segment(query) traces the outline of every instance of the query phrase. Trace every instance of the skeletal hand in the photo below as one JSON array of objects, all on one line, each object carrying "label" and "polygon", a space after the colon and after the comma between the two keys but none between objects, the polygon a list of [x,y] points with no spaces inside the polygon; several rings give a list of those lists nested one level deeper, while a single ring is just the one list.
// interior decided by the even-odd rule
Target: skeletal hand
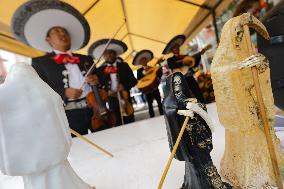
[{"label": "skeletal hand", "polygon": [[238,67],[239,69],[250,68],[263,64],[268,64],[268,62],[265,56],[259,53],[260,54],[253,55],[249,57],[243,61],[239,63],[238,62]]},{"label": "skeletal hand", "polygon": [[177,114],[178,113],[180,115],[182,115],[188,117],[193,117],[194,116],[194,112],[190,110],[178,110]]},{"label": "skeletal hand", "polygon": [[179,109],[178,114],[181,115],[189,117],[193,117],[194,115],[194,111],[192,111],[191,106],[193,104],[197,103],[197,99],[195,98],[189,98],[185,100],[187,103],[186,108],[188,109],[186,110],[180,110]]}]

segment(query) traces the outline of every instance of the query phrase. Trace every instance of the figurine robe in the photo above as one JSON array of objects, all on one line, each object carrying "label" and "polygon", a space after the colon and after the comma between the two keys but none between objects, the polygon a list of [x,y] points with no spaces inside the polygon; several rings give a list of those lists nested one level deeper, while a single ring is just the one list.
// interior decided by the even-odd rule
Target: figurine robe
[{"label": "figurine robe", "polygon": [[183,185],[181,189],[229,189],[233,188],[229,184],[222,181],[218,172],[211,159],[210,153],[213,148],[212,141],[212,135],[211,128],[212,124],[208,115],[207,110],[205,105],[197,101],[197,99],[193,98],[184,78],[181,73],[175,73],[167,78],[167,84],[168,93],[165,98],[163,103],[168,137],[171,151],[172,150],[181,129],[186,115],[190,117],[188,124],[186,126],[186,130],[183,135],[175,156],[176,160],[185,161],[185,176]]},{"label": "figurine robe", "polygon": [[264,26],[254,17],[247,13],[231,19],[224,25],[219,46],[214,57],[211,69],[214,90],[219,118],[222,124],[225,128],[225,150],[223,158],[221,162],[221,174],[233,184],[242,188],[260,188],[267,186],[275,185],[275,178],[261,119],[256,97],[256,93],[250,64],[256,65],[258,70],[260,84],[267,115],[269,121],[270,131],[272,136],[278,162],[281,169],[284,165],[284,157],[279,144],[279,140],[276,136],[273,128],[275,116],[273,97],[271,88],[269,67],[267,61],[264,56],[259,54],[252,56],[249,53],[249,46],[252,46],[249,41],[250,34],[244,30],[244,26],[247,25],[255,30],[266,39],[270,38]]},{"label": "figurine robe", "polygon": [[67,159],[71,145],[71,137],[68,122],[65,113],[61,97],[44,82],[39,77],[35,71],[30,65],[23,63],[15,63],[12,67],[4,83],[0,85],[0,169],[4,174],[12,176],[23,176],[25,189],[91,189],[91,187],[83,182],[76,174],[70,165]]}]

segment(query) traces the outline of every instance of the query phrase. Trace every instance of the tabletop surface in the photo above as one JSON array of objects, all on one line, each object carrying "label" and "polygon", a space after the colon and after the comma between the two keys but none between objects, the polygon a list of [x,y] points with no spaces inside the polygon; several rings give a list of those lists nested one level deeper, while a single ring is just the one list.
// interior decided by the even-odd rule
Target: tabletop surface
[{"label": "tabletop surface", "polygon": [[[79,176],[86,182],[97,187],[97,189],[156,189],[159,183],[162,174],[170,154],[168,140],[163,116],[153,118],[110,129],[87,135],[86,137],[97,144],[103,147],[115,155],[113,158],[110,157],[78,138],[73,139],[73,143],[70,154],[68,158],[72,166]],[[207,105],[209,114],[214,124],[213,139],[214,148],[211,154],[214,163],[219,170],[220,162],[224,149],[224,129],[221,125],[218,118],[215,103]],[[182,185],[184,173],[184,162],[178,161],[174,159],[171,166],[165,181],[163,189],[177,189]],[[0,173],[0,189],[23,189],[23,183],[21,177],[13,177],[5,176]],[[284,140],[284,132],[282,128],[278,128],[278,136]]]}]

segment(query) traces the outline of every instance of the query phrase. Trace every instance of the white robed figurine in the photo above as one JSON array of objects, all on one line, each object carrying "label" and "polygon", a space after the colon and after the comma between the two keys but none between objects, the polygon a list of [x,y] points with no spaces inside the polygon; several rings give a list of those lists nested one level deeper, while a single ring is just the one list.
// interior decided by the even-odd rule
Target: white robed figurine
[{"label": "white robed figurine", "polygon": [[76,174],[70,165],[67,159],[71,145],[71,137],[67,120],[61,98],[58,94],[49,87],[46,83],[42,81],[34,70],[30,65],[23,63],[16,63],[12,68],[5,81],[0,87],[0,169],[4,174],[12,176],[23,176],[25,189],[91,189],[91,187],[83,182]]}]

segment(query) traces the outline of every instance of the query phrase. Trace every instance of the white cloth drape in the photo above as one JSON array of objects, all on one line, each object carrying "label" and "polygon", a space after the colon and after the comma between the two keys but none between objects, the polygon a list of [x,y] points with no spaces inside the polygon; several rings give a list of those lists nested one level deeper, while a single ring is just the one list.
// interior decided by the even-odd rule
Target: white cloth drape
[{"label": "white cloth drape", "polygon": [[4,174],[12,176],[23,176],[25,183],[25,189],[89,189],[91,188],[80,179],[74,172],[66,159],[69,153],[71,145],[71,139],[68,122],[65,113],[62,102],[61,97],[44,82],[39,77],[35,71],[30,65],[22,63],[16,63],[12,68],[5,81],[0,87],[0,169]]}]

